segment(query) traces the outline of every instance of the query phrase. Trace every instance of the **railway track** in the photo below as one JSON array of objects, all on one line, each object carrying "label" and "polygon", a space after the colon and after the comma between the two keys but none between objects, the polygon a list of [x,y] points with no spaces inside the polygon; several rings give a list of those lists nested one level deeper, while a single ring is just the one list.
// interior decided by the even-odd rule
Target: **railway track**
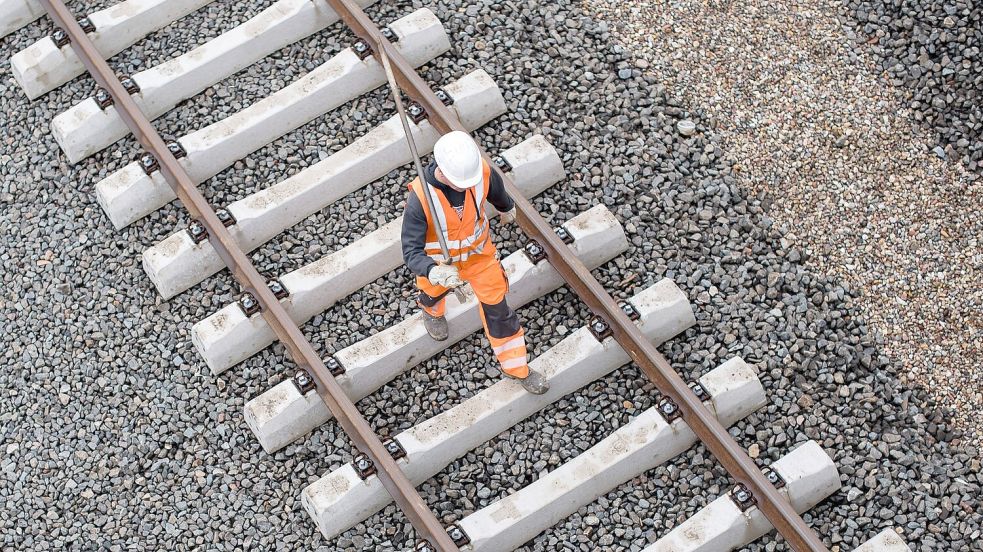
[{"label": "railway track", "polygon": [[[117,229],[131,224],[177,198],[194,222],[144,251],[143,267],[163,298],[173,297],[227,267],[243,289],[239,300],[196,323],[191,340],[215,375],[232,369],[276,340],[282,343],[297,367],[278,384],[248,402],[243,417],[265,451],[271,454],[335,418],[358,450],[352,462],[326,469],[323,477],[298,492],[307,512],[328,541],[395,501],[417,531],[416,550],[508,550],[519,546],[605,493],[701,442],[734,479],[734,487],[648,547],[647,551],[732,550],[776,529],[794,550],[824,551],[832,535],[818,536],[799,515],[840,489],[840,478],[832,458],[814,441],[803,443],[766,468],[757,466],[726,429],[765,405],[768,397],[753,369],[737,356],[710,370],[696,382],[684,382],[655,347],[695,324],[694,310],[671,280],[655,282],[619,305],[589,272],[623,253],[629,247],[620,221],[601,204],[552,229],[528,200],[565,178],[559,155],[543,136],[533,136],[487,160],[501,173],[516,202],[527,246],[504,259],[513,304],[522,305],[565,284],[595,315],[532,362],[553,381],[550,393],[535,397],[505,379],[383,442],[354,405],[399,375],[480,329],[476,300],[449,301],[450,340],[433,342],[416,314],[321,359],[298,326],[401,264],[398,216],[353,243],[294,271],[262,276],[246,254],[320,210],[411,161],[398,120],[394,116],[320,162],[230,205],[211,206],[197,186],[251,153],[326,112],[385,84],[378,51],[385,47],[403,92],[412,100],[413,134],[422,152],[428,152],[439,135],[450,130],[473,131],[506,111],[504,97],[490,76],[480,69],[432,89],[413,69],[448,51],[451,41],[434,12],[418,9],[380,28],[362,11],[368,0],[281,0],[240,26],[172,60],[120,79],[104,61],[158,28],[208,3],[204,1],[128,0],[80,20],[59,0],[2,0],[0,33],[9,32],[47,12],[61,29],[11,58],[14,75],[29,97],[36,99],[87,70],[101,87],[89,99],[67,108],[52,121],[52,132],[70,161],[79,162],[132,132],[143,148],[134,162],[96,183],[98,202]],[[415,488],[451,462],[533,414],[630,361],[638,365],[662,395],[657,404],[576,457],[522,489],[445,527],[425,504]],[[341,21],[359,39],[287,87],[222,120],[166,144],[150,122],[178,104],[276,50]],[[891,552],[909,549],[894,532],[885,531],[857,550]]]}]

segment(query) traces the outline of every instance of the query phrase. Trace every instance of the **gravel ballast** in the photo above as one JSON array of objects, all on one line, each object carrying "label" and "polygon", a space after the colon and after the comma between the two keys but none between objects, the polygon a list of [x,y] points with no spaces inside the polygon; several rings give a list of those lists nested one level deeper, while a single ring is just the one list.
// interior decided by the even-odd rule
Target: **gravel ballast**
[{"label": "gravel ballast", "polygon": [[937,155],[961,159],[970,170],[983,174],[983,4],[973,0],[939,2],[928,0],[910,0],[905,2],[845,0],[842,4],[849,38],[863,44],[902,95],[903,101],[911,107],[913,117],[938,143]]},{"label": "gravel ballast", "polygon": [[[806,439],[816,439],[832,455],[842,474],[843,489],[805,517],[837,549],[849,550],[886,527],[898,527],[914,550],[972,551],[980,539],[980,455],[925,388],[906,385],[863,316],[855,288],[806,264],[801,244],[782,233],[767,205],[747,190],[698,102],[634,59],[628,44],[580,3],[400,3],[373,7],[368,14],[383,23],[424,5],[434,10],[454,39],[453,50],[421,71],[433,83],[446,82],[480,66],[492,74],[505,94],[510,111],[476,134],[490,152],[500,151],[534,133],[544,133],[560,152],[570,177],[534,202],[554,225],[596,204],[606,203],[624,225],[631,245],[627,253],[594,273],[620,299],[669,276],[689,295],[699,324],[661,349],[689,381],[737,354],[758,368],[770,405],[732,430],[766,464]],[[188,222],[176,203],[122,231],[115,231],[94,201],[93,184],[136,157],[130,138],[76,166],[68,166],[47,129],[53,115],[92,92],[92,80],[85,76],[31,104],[25,100],[4,64],[0,69],[4,116],[0,172],[0,312],[5,324],[0,354],[0,542],[5,549],[400,550],[408,546],[412,528],[392,505],[331,543],[323,540],[299,503],[300,489],[353,454],[335,422],[273,456],[265,454],[242,421],[242,404],[290,373],[279,344],[216,379],[188,342],[190,325],[234,298],[239,289],[225,272],[168,302],[161,301],[138,263],[141,251]],[[507,494],[580,453],[659,398],[636,368],[630,365],[568,397],[448,466],[419,489],[444,522],[451,523]],[[529,550],[639,550],[730,487],[726,475],[701,445],[588,505],[526,545]],[[385,91],[379,89],[274,142],[202,185],[216,207],[267,186],[333,152],[393,113]],[[477,333],[358,403],[380,435],[393,435],[496,381],[490,351]],[[340,201],[252,254],[260,270],[273,277],[349,243],[398,214],[409,173],[404,169]],[[352,40],[336,26],[283,50],[174,110],[157,123],[165,137],[177,136],[221,118],[285,86]],[[354,342],[414,312],[410,275],[403,269],[376,281],[303,327],[322,355]],[[235,9],[218,2],[149,37],[111,63],[123,74],[166,59],[256,13],[270,2],[250,2]],[[560,290],[520,310],[536,355],[584,323],[586,309]],[[52,29],[45,20],[2,39],[0,57],[4,59]],[[515,230],[497,231],[503,252],[523,244]],[[772,535],[748,547],[754,551],[788,549]],[[676,128],[682,118],[696,122],[696,133],[684,138]]]},{"label": "gravel ballast", "polygon": [[953,419],[979,443],[983,435],[983,331],[979,315],[983,299],[980,237],[983,233],[983,179],[959,161],[945,161],[936,155],[933,135],[918,129],[917,112],[906,107],[903,92],[885,81],[865,46],[855,45],[832,9],[811,0],[794,0],[786,2],[751,2],[736,6],[689,2],[647,4],[642,10],[613,2],[592,2],[599,15],[621,23],[618,33],[639,58],[637,63],[666,81],[667,86],[703,114],[707,125],[717,133],[724,156],[733,163],[740,185],[762,199],[782,230],[784,242],[800,249],[808,267],[819,274],[832,274],[856,291],[865,317],[884,338],[884,352],[901,366],[904,383],[928,387],[938,402],[951,406]]}]

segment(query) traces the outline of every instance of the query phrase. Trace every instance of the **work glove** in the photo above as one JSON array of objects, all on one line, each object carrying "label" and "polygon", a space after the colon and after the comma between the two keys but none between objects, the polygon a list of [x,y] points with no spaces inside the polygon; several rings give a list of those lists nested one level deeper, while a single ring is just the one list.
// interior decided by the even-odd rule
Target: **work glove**
[{"label": "work glove", "polygon": [[508,225],[513,223],[516,219],[516,207],[513,206],[513,208],[507,211],[499,213],[500,223],[504,225]]},{"label": "work glove", "polygon": [[428,278],[431,283],[435,285],[447,288],[455,288],[464,284],[463,280],[460,277],[459,270],[454,265],[442,264],[437,264],[432,267],[428,274]]}]

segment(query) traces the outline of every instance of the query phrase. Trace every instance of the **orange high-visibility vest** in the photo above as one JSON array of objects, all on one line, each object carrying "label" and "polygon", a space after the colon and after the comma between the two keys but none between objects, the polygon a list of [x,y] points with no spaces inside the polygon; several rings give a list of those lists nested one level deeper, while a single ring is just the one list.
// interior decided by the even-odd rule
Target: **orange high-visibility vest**
[{"label": "orange high-visibility vest", "polygon": [[[451,258],[449,262],[454,263],[462,262],[474,255],[485,253],[490,254],[496,251],[490,237],[489,222],[484,206],[490,183],[491,168],[483,160],[483,177],[481,182],[465,191],[463,214],[459,217],[443,193],[426,183],[435,202],[435,209]],[[425,253],[439,263],[447,262],[441,250],[433,221],[427,205],[420,179],[416,178],[408,186],[416,194],[423,207],[427,222]]]}]

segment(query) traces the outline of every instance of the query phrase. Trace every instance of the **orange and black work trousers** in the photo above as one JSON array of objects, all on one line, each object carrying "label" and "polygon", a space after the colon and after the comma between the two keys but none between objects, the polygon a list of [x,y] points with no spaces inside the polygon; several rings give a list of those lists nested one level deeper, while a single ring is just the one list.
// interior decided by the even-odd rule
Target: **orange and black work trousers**
[{"label": "orange and black work trousers", "polygon": [[[508,280],[500,263],[493,253],[473,255],[464,261],[457,264],[462,280],[470,284],[479,302],[479,308],[486,335],[501,366],[502,371],[515,378],[524,378],[528,376],[527,354],[523,330],[517,316],[507,303],[505,297],[508,290]],[[446,307],[445,302],[446,295],[451,291],[445,287],[432,284],[427,278],[417,276],[416,283],[420,291],[418,302],[425,311],[433,316],[444,316]]]}]

